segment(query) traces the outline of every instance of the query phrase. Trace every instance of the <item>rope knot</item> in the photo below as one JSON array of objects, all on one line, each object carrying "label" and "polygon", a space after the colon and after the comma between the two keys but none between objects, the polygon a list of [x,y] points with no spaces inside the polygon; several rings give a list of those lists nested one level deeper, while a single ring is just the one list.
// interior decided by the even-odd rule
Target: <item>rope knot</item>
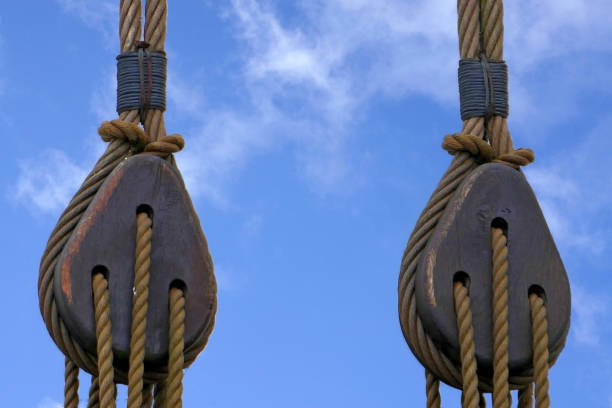
[{"label": "rope knot", "polygon": [[170,135],[164,136],[156,141],[148,143],[144,150],[145,153],[152,154],[159,157],[165,158],[174,153],[178,152],[184,148],[185,142],[182,136],[178,134],[172,134]]},{"label": "rope knot", "polygon": [[112,142],[116,140],[125,140],[133,146],[137,151],[141,151],[148,143],[148,138],[142,128],[137,124],[126,121],[115,119],[115,120],[103,122],[98,129],[98,133],[105,142]]},{"label": "rope knot", "polygon": [[531,163],[536,159],[534,153],[531,149],[525,148],[520,148],[504,154],[496,155],[494,149],[488,142],[481,138],[471,134],[466,134],[458,133],[456,134],[446,135],[441,146],[452,155],[462,152],[467,152],[474,156],[478,163],[482,163],[493,162],[503,164],[518,169]]},{"label": "rope knot", "polygon": [[483,139],[470,134],[465,134],[458,133],[445,136],[442,145],[442,147],[452,155],[464,151],[469,153],[476,158],[477,161],[481,163],[489,162],[493,160],[495,156],[493,148]]},{"label": "rope knot", "polygon": [[504,164],[517,169],[521,166],[525,166],[531,163],[536,159],[534,153],[531,149],[525,148],[520,148],[511,152],[497,156],[493,161],[494,162]]},{"label": "rope knot", "polygon": [[142,152],[163,158],[167,158],[171,154],[181,151],[185,147],[185,142],[182,136],[178,134],[173,134],[162,137],[156,141],[150,142],[144,130],[137,124],[130,122],[117,119],[110,121],[106,121],[101,124],[98,131],[102,139],[106,142],[111,142],[115,140],[125,140],[133,146],[137,152]]}]

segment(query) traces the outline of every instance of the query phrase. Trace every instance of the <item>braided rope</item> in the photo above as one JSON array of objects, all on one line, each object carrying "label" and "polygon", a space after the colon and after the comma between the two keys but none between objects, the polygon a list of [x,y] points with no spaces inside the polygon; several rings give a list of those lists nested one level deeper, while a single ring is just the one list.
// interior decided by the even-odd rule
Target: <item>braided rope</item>
[{"label": "braided rope", "polygon": [[96,331],[99,381],[99,387],[100,403],[103,408],[115,408],[113,359],[111,329],[108,283],[106,279],[102,274],[96,273],[92,279]]},{"label": "braided rope", "polygon": [[184,350],[184,334],[185,312],[185,300],[183,290],[174,287],[170,289],[169,307],[170,311],[169,323],[169,355],[168,372],[166,396],[168,408],[182,408],[182,395],[183,387],[182,382],[183,376],[184,358],[183,354]]},{"label": "braided rope", "polygon": [[462,282],[455,282],[453,286],[455,309],[457,317],[458,331],[460,343],[460,348],[461,368],[463,384],[462,405],[465,408],[478,408],[480,403],[480,394],[478,390],[478,379],[476,370],[475,345],[473,335],[472,316],[468,291]]},{"label": "braided rope", "polygon": [[143,381],[147,318],[149,273],[151,248],[152,222],[148,214],[142,212],[137,215],[137,225],[134,274],[134,296],[132,312],[128,382],[128,408],[141,408],[143,404]]},{"label": "braided rope", "polygon": [[441,400],[439,390],[439,380],[430,372],[426,368],[425,372],[426,376],[426,384],[427,408],[441,408]]},{"label": "braided rope", "polygon": [[529,296],[531,310],[533,345],[533,362],[534,372],[535,392],[536,408],[547,408],[550,406],[548,373],[549,367],[548,335],[547,328],[546,309],[543,298],[532,292]]},{"label": "braided rope", "polygon": [[506,244],[506,238],[501,228],[491,228],[492,240],[492,251],[493,271],[492,275],[493,285],[492,305],[493,311],[493,359],[494,363],[493,374],[493,408],[510,408],[508,379],[509,375],[508,364],[508,289],[507,284],[508,280],[507,275],[508,265],[507,258],[508,252]]},{"label": "braided rope", "polygon": [[64,408],[78,408],[79,400],[78,390],[79,388],[79,369],[77,365],[68,358],[66,356],[65,361],[65,376],[64,399]]},{"label": "braided rope", "polygon": [[89,396],[88,401],[87,408],[98,408],[100,407],[99,402],[99,386],[98,377],[96,376],[92,376],[91,378],[91,382],[89,390]]}]

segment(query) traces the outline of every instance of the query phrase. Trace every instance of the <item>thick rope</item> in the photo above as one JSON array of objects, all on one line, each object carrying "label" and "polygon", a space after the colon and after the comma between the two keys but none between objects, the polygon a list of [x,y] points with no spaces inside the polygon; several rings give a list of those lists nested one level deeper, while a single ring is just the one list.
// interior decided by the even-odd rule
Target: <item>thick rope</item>
[{"label": "thick rope", "polygon": [[[456,189],[466,177],[483,159],[483,149],[479,149],[479,154],[475,157],[468,153],[469,149],[462,147],[451,152],[455,157],[433,193],[416,224],[405,249],[402,260],[398,285],[398,306],[403,333],[412,351],[422,364],[428,368],[432,375],[450,385],[458,388],[462,388],[462,376],[460,368],[437,348],[432,339],[428,336],[416,311],[415,280],[416,269],[423,250]],[[481,52],[480,41],[480,0],[458,0],[458,8],[459,46],[461,58],[479,58]],[[526,149],[518,151],[498,149],[494,144],[492,150],[499,156],[494,160],[513,166],[525,164],[533,160],[533,154]],[[485,139],[485,118],[470,118],[464,122],[461,134],[465,136],[472,135],[476,139]],[[522,388],[532,381],[532,373],[528,370],[509,377],[509,387],[513,389]],[[478,382],[481,391],[492,392],[491,378],[481,377]],[[485,21],[500,22],[498,11],[489,13],[490,17]],[[500,35],[504,32],[498,27],[488,31]],[[552,351],[555,358],[561,349]],[[499,53],[499,47],[493,47],[494,51]],[[505,157],[505,153],[510,153],[512,157]],[[488,58],[501,56],[496,54]],[[486,126],[492,125],[490,120]],[[484,144],[474,141],[480,146]],[[488,37],[484,37],[485,44]],[[496,116],[491,120],[495,122]]]},{"label": "thick rope", "polygon": [[493,265],[492,280],[493,292],[492,296],[493,322],[493,360],[494,364],[493,371],[493,408],[510,408],[508,379],[509,375],[508,364],[508,282],[507,274],[508,266],[507,258],[508,252],[506,244],[507,240],[502,229],[493,227],[491,230],[492,238],[492,259]]},{"label": "thick rope", "polygon": [[99,382],[100,405],[105,408],[115,408],[113,359],[111,329],[109,296],[107,279],[101,274],[97,273],[93,275],[93,288],[94,310],[96,329]]},{"label": "thick rope", "polygon": [[440,396],[439,389],[440,384],[438,379],[426,369],[425,371],[426,377],[426,384],[427,408],[441,408],[441,400]]},{"label": "thick rope", "polygon": [[[138,43],[142,35],[142,5],[141,0],[121,0],[120,5],[120,22],[119,26],[120,46],[121,53],[131,51],[137,50]],[[122,121],[138,124],[139,120],[139,114],[138,109],[122,112],[119,117]]]},{"label": "thick rope", "polygon": [[88,401],[87,408],[98,408],[100,407],[99,402],[100,402],[99,397],[99,386],[98,377],[94,376],[91,377],[91,382],[89,390],[89,396]]},{"label": "thick rope", "polygon": [[143,382],[145,350],[148,301],[148,291],[151,246],[152,228],[152,220],[146,212],[137,214],[137,224],[134,275],[134,295],[133,299],[129,365],[128,382],[128,408],[142,408],[143,390],[144,382]]},{"label": "thick rope", "polygon": [[529,296],[531,310],[532,329],[533,343],[533,362],[534,372],[535,392],[536,408],[547,408],[550,406],[548,373],[549,367],[549,362],[548,339],[546,309],[543,298],[532,292]]},{"label": "thick rope", "polygon": [[[144,41],[149,44],[151,50],[158,51],[164,51],[164,46],[166,35],[167,5],[167,0],[147,0],[145,6],[145,24]],[[163,111],[156,109],[151,109],[146,111],[144,126],[148,134],[152,141],[158,140],[166,135]]]},{"label": "thick rope", "polygon": [[182,397],[183,387],[182,383],[184,363],[184,334],[185,312],[185,300],[183,290],[174,287],[170,289],[169,308],[170,315],[169,320],[169,352],[168,375],[166,389],[167,408],[182,408]]},{"label": "thick rope", "polygon": [[65,359],[65,376],[64,399],[64,408],[78,408],[79,402],[79,397],[78,393],[79,385],[79,370],[78,366],[67,357]]},{"label": "thick rope", "polygon": [[472,317],[469,298],[467,289],[462,282],[455,282],[453,286],[454,294],[455,312],[456,310],[460,348],[461,370],[463,383],[462,406],[465,408],[478,408],[480,403],[480,394],[478,390],[478,379],[476,369],[475,346],[473,334]]}]

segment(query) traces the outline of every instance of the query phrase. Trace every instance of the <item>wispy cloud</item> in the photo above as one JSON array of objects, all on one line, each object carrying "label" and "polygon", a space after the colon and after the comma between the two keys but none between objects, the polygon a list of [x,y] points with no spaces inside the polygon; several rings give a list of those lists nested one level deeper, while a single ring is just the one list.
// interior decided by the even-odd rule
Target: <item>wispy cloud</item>
[{"label": "wispy cloud", "polygon": [[19,164],[19,174],[16,184],[16,194],[10,198],[34,211],[55,214],[67,205],[70,199],[86,175],[86,169],[76,164],[64,152],[56,150],[47,150],[40,153],[36,158],[21,160]]},{"label": "wispy cloud", "polygon": [[[262,0],[233,0],[221,8],[241,45],[241,98],[239,106],[217,106],[203,97],[204,90],[184,73],[169,72],[168,97],[179,114],[196,124],[189,129],[188,149],[177,156],[192,194],[203,196],[221,205],[228,205],[227,187],[238,173],[255,157],[277,149],[289,150],[294,155],[299,172],[315,191],[324,193],[346,189],[359,176],[352,164],[356,159],[347,147],[347,142],[377,98],[399,98],[419,93],[444,105],[457,105],[456,69],[458,54],[455,4],[448,0],[423,0],[411,2],[388,0],[383,2],[336,0],[321,2],[300,2],[294,6],[299,18],[288,24],[274,2]],[[506,48],[512,74],[513,118],[528,117],[555,109],[559,115],[573,110],[571,94],[600,86],[595,79],[573,79],[581,76],[566,75],[570,65],[556,66],[550,87],[542,91],[530,75],[550,63],[551,58],[562,57],[584,50],[607,51],[612,44],[602,39],[612,37],[612,27],[604,17],[612,13],[612,4],[605,0],[576,0],[531,2],[521,0],[506,4]],[[57,0],[63,9],[104,34],[117,20],[116,5],[110,1],[76,0]],[[589,237],[567,228],[562,214],[571,199],[544,190],[542,202],[554,229],[574,245],[590,246]],[[114,117],[114,79],[110,73],[94,92],[94,111],[101,120]],[[571,186],[563,170],[543,168],[537,163],[529,174],[541,191],[556,173],[564,185]],[[561,81],[568,93],[561,98],[555,96]],[[591,70],[589,77],[607,75],[605,70]],[[541,98],[556,102],[542,104]],[[581,81],[579,86],[572,85],[572,81]]]},{"label": "wispy cloud", "polygon": [[103,34],[106,42],[116,41],[118,45],[118,40],[115,39],[118,25],[118,7],[117,2],[108,0],[56,0],[65,12],[76,16],[84,23],[91,28],[95,29]]},{"label": "wispy cloud", "polygon": [[36,408],[63,408],[63,404],[52,399],[48,397],[47,397],[37,404]]},{"label": "wispy cloud", "polygon": [[575,318],[572,324],[571,329],[575,339],[579,343],[590,346],[598,346],[604,331],[609,328],[603,327],[601,323],[607,321],[606,317],[608,310],[609,299],[593,293],[589,293],[582,287],[575,285],[572,288],[572,307]]},{"label": "wispy cloud", "polygon": [[609,153],[612,148],[612,142],[608,136],[612,120],[612,116],[600,120],[590,134],[582,135],[582,139],[560,151],[554,156],[546,158],[544,162],[537,162],[526,168],[525,172],[537,195],[544,213],[555,238],[562,247],[586,251],[591,254],[601,254],[608,246],[608,238],[612,232],[610,225],[612,218],[609,209],[612,204],[612,178],[605,176],[608,172]]}]

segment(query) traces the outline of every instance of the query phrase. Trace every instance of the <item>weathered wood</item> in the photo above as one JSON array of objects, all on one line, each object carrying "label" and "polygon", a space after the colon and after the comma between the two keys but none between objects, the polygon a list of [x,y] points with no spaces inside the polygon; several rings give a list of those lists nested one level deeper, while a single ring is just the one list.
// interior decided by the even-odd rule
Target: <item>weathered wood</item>
[{"label": "weathered wood", "polygon": [[491,226],[495,219],[503,219],[507,225],[508,271],[509,369],[516,374],[531,364],[532,343],[528,294],[530,288],[540,287],[544,290],[548,317],[549,349],[559,352],[569,330],[571,302],[568,278],[561,259],[535,196],[522,173],[504,165],[491,163],[480,166],[469,175],[455,193],[427,245],[419,262],[416,277],[417,311],[428,334],[452,360],[459,362],[459,345],[456,318],[453,301],[453,279],[459,271],[469,276],[469,293],[472,310],[476,355],[479,372],[486,373],[492,371],[492,263]]},{"label": "weathered wood", "polygon": [[153,224],[145,355],[145,361],[149,364],[162,363],[168,351],[168,294],[171,284],[181,281],[186,291],[185,348],[202,339],[213,323],[216,310],[216,287],[211,256],[197,216],[180,174],[166,161],[151,155],[138,155],[124,161],[109,176],[82,218],[60,256],[55,272],[54,293],[60,314],[72,334],[85,349],[95,353],[96,345],[92,292],[92,271],[96,268],[106,270],[108,277],[114,354],[119,364],[125,364],[129,353],[134,274],[134,255],[136,235],[136,217],[138,208],[143,205],[151,207]]}]

